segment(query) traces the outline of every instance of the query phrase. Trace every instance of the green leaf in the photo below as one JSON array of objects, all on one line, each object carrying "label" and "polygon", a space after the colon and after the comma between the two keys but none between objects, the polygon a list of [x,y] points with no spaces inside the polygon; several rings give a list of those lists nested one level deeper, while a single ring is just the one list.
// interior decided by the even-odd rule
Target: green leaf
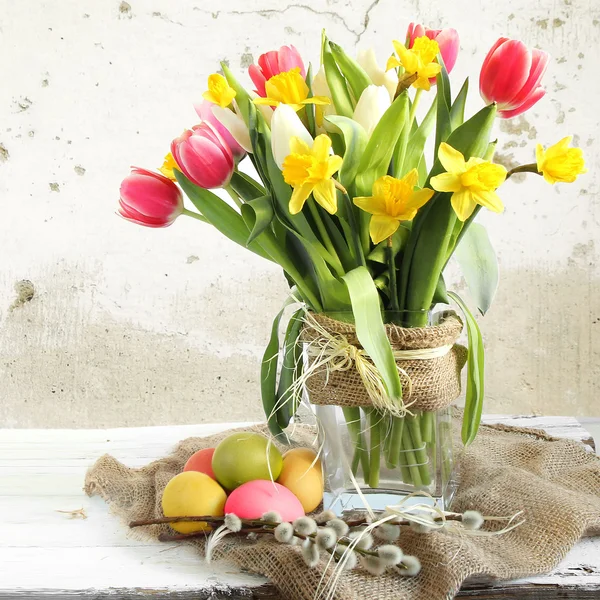
[{"label": "green leaf", "polygon": [[[308,104],[303,108],[305,109],[308,125],[308,129],[313,138],[316,136],[316,120],[315,113],[316,107],[312,104]],[[313,97],[312,86],[312,66],[310,63],[306,73],[306,83],[309,89],[309,97]]]},{"label": "green leaf", "polygon": [[249,125],[250,121],[249,116],[249,104],[253,104],[251,97],[241,84],[237,80],[225,62],[221,62],[221,66],[225,77],[230,86],[236,91],[235,101],[239,108],[242,116],[246,124]]},{"label": "green leaf", "polygon": [[442,63],[442,69],[437,76],[437,110],[435,147],[434,154],[436,157],[440,143],[446,141],[452,130],[450,112],[451,100],[450,84],[447,71]]},{"label": "green leaf", "polygon": [[274,213],[271,196],[262,196],[252,199],[241,206],[241,211],[247,226],[250,228],[249,223],[245,216],[246,211],[252,211],[253,213],[251,232],[247,242],[249,244],[253,241],[269,227],[274,217]]},{"label": "green leaf", "polygon": [[[410,230],[401,225],[392,237],[392,248],[394,257],[404,248],[410,235]],[[375,246],[367,258],[371,261],[387,265],[388,261],[387,239]]]},{"label": "green leaf", "polygon": [[446,304],[450,304],[444,277],[442,273],[439,278],[433,298],[432,304],[436,304],[441,303]]},{"label": "green leaf", "polygon": [[469,80],[467,76],[450,110],[450,122],[452,131],[464,123],[464,119],[465,106],[468,93],[469,84]]},{"label": "green leaf", "polygon": [[292,293],[286,300],[282,308],[275,318],[272,325],[270,337],[261,362],[261,394],[263,406],[269,429],[273,435],[279,436],[284,432],[278,422],[277,415],[277,371],[279,352],[279,326],[286,307],[296,301]]},{"label": "green leaf", "polygon": [[419,168],[420,163],[425,160],[423,154],[426,143],[433,129],[436,119],[437,101],[435,99],[423,120],[415,131],[410,135],[406,153],[403,163],[402,175],[407,173],[414,168]]},{"label": "green leaf", "polygon": [[283,356],[277,392],[277,398],[276,413],[279,426],[283,429],[287,427],[291,418],[294,414],[297,406],[299,403],[298,398],[292,394],[291,389],[298,375],[299,368],[302,368],[302,349],[299,339],[300,334],[304,321],[302,317],[305,313],[305,309],[299,309],[292,316],[288,324],[284,339],[283,348]]},{"label": "green leaf", "polygon": [[358,102],[362,93],[366,87],[372,84],[371,79],[361,66],[356,61],[346,54],[342,47],[335,43],[330,41],[329,45],[336,62],[341,72],[345,77],[349,85],[355,100]]},{"label": "green leaf", "polygon": [[329,42],[323,30],[322,39],[322,60],[327,82],[337,114],[348,117],[352,117],[354,106],[347,87],[345,78],[339,70],[331,50]]},{"label": "green leaf", "polygon": [[467,383],[466,396],[461,435],[464,444],[469,445],[475,439],[480,424],[484,398],[484,345],[479,327],[475,319],[462,299],[455,293],[449,291],[448,296],[460,307],[465,317],[467,329],[468,340]]},{"label": "green leaf", "polygon": [[454,252],[456,258],[460,266],[471,295],[475,301],[478,309],[483,316],[489,310],[497,290],[499,277],[497,258],[485,227],[478,223],[472,223],[465,231],[460,242]]},{"label": "green leaf", "polygon": [[250,232],[241,215],[215,194],[190,182],[180,171],[174,170],[177,181],[185,193],[196,207],[209,221],[214,227],[231,240],[265,258],[272,260],[271,256],[256,242],[247,243]]},{"label": "green leaf", "polygon": [[231,186],[234,190],[245,202],[249,202],[251,200],[265,195],[266,191],[262,185],[261,185],[248,175],[242,172],[236,170],[233,174],[230,183]]},{"label": "green leaf", "polygon": [[382,376],[388,395],[393,400],[402,398],[402,388],[393,352],[388,339],[383,321],[378,290],[367,268],[361,266],[347,273],[343,278],[350,296],[358,340],[373,361]]},{"label": "green leaf", "polygon": [[343,186],[350,192],[354,189],[354,183],[364,151],[367,145],[367,135],[363,127],[352,119],[345,117],[332,115],[324,119],[335,126],[341,133],[343,137],[345,146],[345,150],[343,154],[343,162],[339,172],[339,179]]},{"label": "green leaf", "polygon": [[396,143],[408,121],[409,106],[407,92],[402,92],[383,115],[372,134],[363,153],[358,169],[358,174],[356,178],[356,191],[358,196],[371,196],[373,184],[379,177],[387,174]]}]

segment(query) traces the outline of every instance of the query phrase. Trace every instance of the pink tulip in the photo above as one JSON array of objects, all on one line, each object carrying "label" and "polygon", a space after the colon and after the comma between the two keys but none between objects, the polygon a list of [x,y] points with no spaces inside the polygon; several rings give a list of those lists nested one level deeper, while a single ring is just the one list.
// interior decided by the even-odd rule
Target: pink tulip
[{"label": "pink tulip", "polygon": [[184,131],[182,135],[174,140],[171,145],[171,152],[178,166],[186,177],[195,184],[206,189],[221,187],[228,184],[235,167],[232,151],[217,131],[210,123],[205,121],[189,130]]},{"label": "pink tulip", "polygon": [[120,197],[118,214],[128,220],[144,226],[156,228],[170,226],[183,211],[183,200],[179,189],[171,180],[159,174],[132,166],[132,172],[122,182],[120,188]]},{"label": "pink tulip", "polygon": [[305,68],[301,57],[297,49],[292,45],[288,46],[282,46],[278,51],[270,51],[260,56],[258,60],[258,66],[253,64],[249,66],[249,75],[256,87],[257,94],[262,97],[266,97],[265,84],[268,80],[279,73],[288,71],[299,66],[302,77],[306,76]]},{"label": "pink tulip", "polygon": [[245,150],[238,144],[229,131],[214,115],[212,109],[216,105],[207,100],[203,100],[202,103],[194,105],[194,108],[201,120],[210,123],[217,131],[224,141],[229,147],[236,160],[241,160],[246,154]]},{"label": "pink tulip", "polygon": [[522,41],[500,38],[490,50],[483,63],[480,75],[480,94],[486,103],[497,102],[499,111],[498,115],[503,118],[510,118],[518,115],[529,109],[545,95],[545,91],[541,86],[541,80],[547,68],[549,57],[547,53],[537,49],[529,50]]},{"label": "pink tulip", "polygon": [[[407,32],[407,40],[408,48],[412,48],[416,38],[426,36],[431,39],[437,41],[447,73],[451,72],[456,62],[458,53],[460,46],[459,37],[457,31],[451,28],[439,29],[430,29],[420,24],[410,23]],[[433,78],[429,81],[433,84],[436,80]]]}]

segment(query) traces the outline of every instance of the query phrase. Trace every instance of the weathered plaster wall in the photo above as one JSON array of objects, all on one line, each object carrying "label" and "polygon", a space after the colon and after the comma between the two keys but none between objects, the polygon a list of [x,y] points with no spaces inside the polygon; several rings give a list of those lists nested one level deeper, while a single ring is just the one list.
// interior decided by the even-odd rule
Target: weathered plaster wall
[{"label": "weathered plaster wall", "polygon": [[[535,139],[548,144],[572,132],[588,155],[590,173],[574,185],[552,188],[534,176],[502,188],[507,207],[504,216],[484,215],[501,258],[502,280],[497,303],[482,322],[488,349],[488,411],[599,415],[600,313],[598,259],[599,209],[599,143],[597,58],[600,51],[600,4],[595,0],[538,0],[517,5],[511,0],[431,0],[305,0],[300,4],[269,0],[228,1],[102,0],[0,1],[0,427],[116,426],[259,418],[261,413],[258,397],[258,361],[271,321],[287,289],[278,271],[199,224],[183,219],[167,230],[143,229],[113,216],[119,184],[129,165],[158,166],[171,138],[196,119],[190,103],[200,97],[207,76],[225,58],[238,73],[263,51],[291,41],[308,59],[316,61],[321,27],[346,47],[374,45],[382,62],[390,52],[389,39],[402,38],[409,20],[456,27],[462,35],[462,50],[453,78],[458,84],[468,72],[476,73],[488,47],[503,34],[549,50],[553,57],[546,80],[549,95],[525,116],[500,125],[499,154],[507,164],[532,160]],[[16,281],[32,280],[36,291],[33,299],[14,306]],[[474,76],[470,108],[480,106]]]}]

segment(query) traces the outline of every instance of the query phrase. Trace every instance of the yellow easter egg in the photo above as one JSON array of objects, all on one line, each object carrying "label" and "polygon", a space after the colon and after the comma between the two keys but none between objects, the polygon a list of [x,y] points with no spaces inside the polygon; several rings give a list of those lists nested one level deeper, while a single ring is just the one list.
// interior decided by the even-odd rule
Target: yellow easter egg
[{"label": "yellow easter egg", "polygon": [[297,448],[288,451],[283,456],[283,467],[277,482],[289,489],[300,501],[306,513],[314,511],[323,499],[323,475],[321,462],[314,451],[308,448]]},{"label": "yellow easter egg", "polygon": [[[215,480],[203,473],[196,471],[185,471],[172,478],[164,489],[162,497],[162,507],[165,517],[188,516],[223,516],[225,503],[227,498],[224,490]],[[211,527],[205,522],[184,521],[170,524],[173,529],[181,533],[189,533],[206,530]]]}]

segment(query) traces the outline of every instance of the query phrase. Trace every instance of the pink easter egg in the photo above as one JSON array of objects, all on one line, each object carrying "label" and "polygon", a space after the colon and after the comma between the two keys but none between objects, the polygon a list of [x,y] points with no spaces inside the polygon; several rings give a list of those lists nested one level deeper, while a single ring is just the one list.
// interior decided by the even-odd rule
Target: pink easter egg
[{"label": "pink easter egg", "polygon": [[224,510],[225,514],[232,513],[243,519],[260,519],[264,513],[271,511],[278,512],[284,521],[292,521],[305,515],[301,502],[290,490],[280,484],[266,480],[255,480],[244,483],[234,490],[227,499]]}]

